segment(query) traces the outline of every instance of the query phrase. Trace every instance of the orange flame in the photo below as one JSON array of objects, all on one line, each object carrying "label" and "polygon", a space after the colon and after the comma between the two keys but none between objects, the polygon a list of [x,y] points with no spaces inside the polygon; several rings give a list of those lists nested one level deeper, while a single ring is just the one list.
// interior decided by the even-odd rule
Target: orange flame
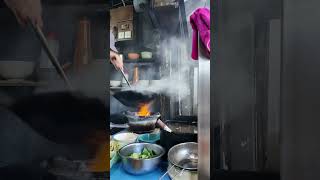
[{"label": "orange flame", "polygon": [[151,112],[150,114],[149,105],[150,104],[144,104],[140,106],[139,109],[139,111],[135,114],[138,116],[147,117],[145,116],[150,116]]}]

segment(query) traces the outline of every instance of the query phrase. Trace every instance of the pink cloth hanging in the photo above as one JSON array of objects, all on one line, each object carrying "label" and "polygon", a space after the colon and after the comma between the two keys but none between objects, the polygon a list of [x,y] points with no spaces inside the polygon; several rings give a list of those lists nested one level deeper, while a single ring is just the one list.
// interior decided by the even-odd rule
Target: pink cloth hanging
[{"label": "pink cloth hanging", "polygon": [[199,47],[198,46],[198,34],[200,35],[200,39],[203,44],[205,48],[205,54],[209,59],[210,55],[210,10],[206,8],[200,8],[196,10],[195,10],[193,14],[190,17],[190,23],[192,27],[193,31],[192,46],[192,51],[191,55],[192,59],[197,60],[199,56],[198,51]]}]

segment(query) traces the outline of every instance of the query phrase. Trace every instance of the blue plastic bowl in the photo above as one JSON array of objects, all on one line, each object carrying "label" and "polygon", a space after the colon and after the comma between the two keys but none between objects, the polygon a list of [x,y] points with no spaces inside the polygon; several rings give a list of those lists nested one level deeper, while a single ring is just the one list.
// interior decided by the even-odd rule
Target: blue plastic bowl
[{"label": "blue plastic bowl", "polygon": [[151,143],[155,143],[160,140],[160,133],[153,134],[149,133],[147,134],[143,134],[138,137],[139,142]]}]

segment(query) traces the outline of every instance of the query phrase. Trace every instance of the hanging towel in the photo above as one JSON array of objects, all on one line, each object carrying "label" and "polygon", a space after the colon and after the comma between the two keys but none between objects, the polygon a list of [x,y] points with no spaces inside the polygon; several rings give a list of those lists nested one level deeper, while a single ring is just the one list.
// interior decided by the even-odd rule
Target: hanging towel
[{"label": "hanging towel", "polygon": [[192,46],[192,51],[191,55],[192,59],[197,60],[199,55],[198,52],[198,37],[200,34],[200,39],[203,44],[205,48],[205,54],[209,59],[210,55],[210,10],[207,8],[200,8],[196,10],[195,10],[193,14],[190,17],[190,23],[192,27],[193,31]]}]

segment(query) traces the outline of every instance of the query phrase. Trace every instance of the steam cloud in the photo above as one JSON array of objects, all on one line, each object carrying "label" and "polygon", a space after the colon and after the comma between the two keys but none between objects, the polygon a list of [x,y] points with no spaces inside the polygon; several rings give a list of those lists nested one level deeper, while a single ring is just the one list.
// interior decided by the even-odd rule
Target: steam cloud
[{"label": "steam cloud", "polygon": [[[132,85],[133,90],[140,92],[147,91],[152,92],[170,97],[173,100],[183,99],[189,96],[191,92],[190,87],[190,71],[196,62],[191,60],[189,51],[187,49],[187,41],[174,37],[172,37],[158,44],[157,49],[158,57],[161,57],[161,64],[169,63],[167,70],[167,72],[162,72],[162,76],[160,80],[156,80],[149,84],[149,87],[139,83],[133,86]],[[101,65],[86,68],[82,75],[68,74],[71,83],[78,91],[82,92],[88,96],[93,97],[102,96],[101,99],[105,101],[105,91],[101,93],[108,84],[108,79],[105,72],[109,69],[100,69],[107,66],[104,61]],[[38,92],[48,92],[65,91],[66,89],[65,83],[60,79],[51,82],[49,88],[38,90]],[[146,76],[149,77],[155,77],[156,72],[145,68]],[[97,67],[100,67],[99,72],[97,72]],[[123,90],[129,90],[127,88]]]},{"label": "steam cloud", "polygon": [[[175,100],[178,96],[182,99],[190,95],[191,91],[190,90],[190,74],[189,72],[191,67],[193,67],[195,62],[191,61],[189,54],[187,50],[187,41],[174,37],[171,38],[160,43],[157,47],[157,51],[158,55],[163,58],[161,63],[164,64],[169,59],[170,66],[175,68],[170,68],[172,72],[167,72],[160,80],[152,81],[148,87],[144,85],[139,83],[133,87],[137,92],[148,91],[165,95]],[[154,75],[154,72],[147,72],[148,76],[151,77]]]}]

